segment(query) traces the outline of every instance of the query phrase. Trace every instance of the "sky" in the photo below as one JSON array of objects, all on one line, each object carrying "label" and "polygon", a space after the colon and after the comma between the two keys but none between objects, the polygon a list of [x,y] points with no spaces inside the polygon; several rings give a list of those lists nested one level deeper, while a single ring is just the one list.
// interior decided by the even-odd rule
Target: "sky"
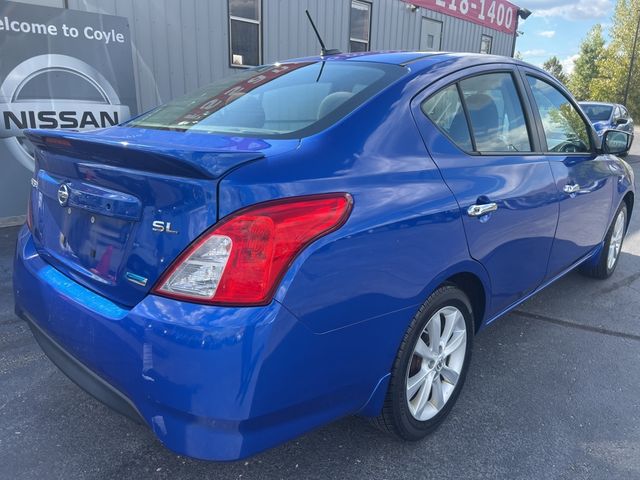
[{"label": "sky", "polygon": [[605,39],[608,39],[608,31],[614,6],[614,0],[510,0],[521,8],[526,8],[534,12],[526,21],[520,20],[519,29],[523,34],[517,38],[516,50],[520,51],[525,61],[539,66],[550,57],[554,55],[558,57],[562,63],[565,70],[570,73],[573,69],[573,63],[579,51],[580,45],[590,28],[597,23],[603,24]]}]

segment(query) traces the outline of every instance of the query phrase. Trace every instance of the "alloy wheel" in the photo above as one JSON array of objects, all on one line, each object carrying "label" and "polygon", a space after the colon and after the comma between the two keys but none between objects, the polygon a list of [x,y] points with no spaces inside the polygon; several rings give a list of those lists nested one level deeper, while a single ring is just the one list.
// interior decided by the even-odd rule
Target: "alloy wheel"
[{"label": "alloy wheel", "polygon": [[607,267],[610,271],[614,267],[620,252],[624,235],[626,218],[624,209],[622,209],[616,218],[608,250]]},{"label": "alloy wheel", "polygon": [[406,396],[410,412],[416,420],[423,421],[431,419],[441,411],[451,396],[459,380],[465,360],[467,336],[466,325],[464,317],[460,310],[452,306],[446,306],[438,311],[429,319],[414,348],[412,356],[407,369],[406,382]]}]

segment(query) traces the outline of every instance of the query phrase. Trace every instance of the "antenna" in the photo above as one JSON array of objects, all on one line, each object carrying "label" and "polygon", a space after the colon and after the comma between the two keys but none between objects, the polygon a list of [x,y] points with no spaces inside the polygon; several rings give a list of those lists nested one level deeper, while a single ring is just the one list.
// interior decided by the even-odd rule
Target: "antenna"
[{"label": "antenna", "polygon": [[304,10],[310,23],[320,44],[321,48],[321,56],[333,55],[341,53],[338,49],[327,49],[324,43],[308,10]]}]

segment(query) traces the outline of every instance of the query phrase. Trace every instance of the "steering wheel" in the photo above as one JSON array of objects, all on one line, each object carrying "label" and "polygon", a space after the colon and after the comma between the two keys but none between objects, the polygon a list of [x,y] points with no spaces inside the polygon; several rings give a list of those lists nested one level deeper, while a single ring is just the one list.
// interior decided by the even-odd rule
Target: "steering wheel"
[{"label": "steering wheel", "polygon": [[589,151],[581,140],[577,140],[575,141],[564,141],[555,146],[552,151],[556,152],[569,153],[575,153]]},{"label": "steering wheel", "polygon": [[574,153],[578,152],[578,148],[577,147],[574,143],[570,142],[563,142],[563,143],[560,150],[558,151],[565,153]]}]

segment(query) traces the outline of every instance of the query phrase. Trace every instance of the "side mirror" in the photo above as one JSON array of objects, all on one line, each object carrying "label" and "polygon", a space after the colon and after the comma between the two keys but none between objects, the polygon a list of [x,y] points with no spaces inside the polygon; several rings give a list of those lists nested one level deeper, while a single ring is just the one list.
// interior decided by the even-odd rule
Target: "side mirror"
[{"label": "side mirror", "polygon": [[615,124],[618,125],[622,125],[626,124],[628,120],[624,118],[619,118],[615,120]]},{"label": "side mirror", "polygon": [[629,133],[617,130],[606,130],[602,137],[602,149],[604,153],[617,155],[626,153],[630,149],[631,137]]}]

